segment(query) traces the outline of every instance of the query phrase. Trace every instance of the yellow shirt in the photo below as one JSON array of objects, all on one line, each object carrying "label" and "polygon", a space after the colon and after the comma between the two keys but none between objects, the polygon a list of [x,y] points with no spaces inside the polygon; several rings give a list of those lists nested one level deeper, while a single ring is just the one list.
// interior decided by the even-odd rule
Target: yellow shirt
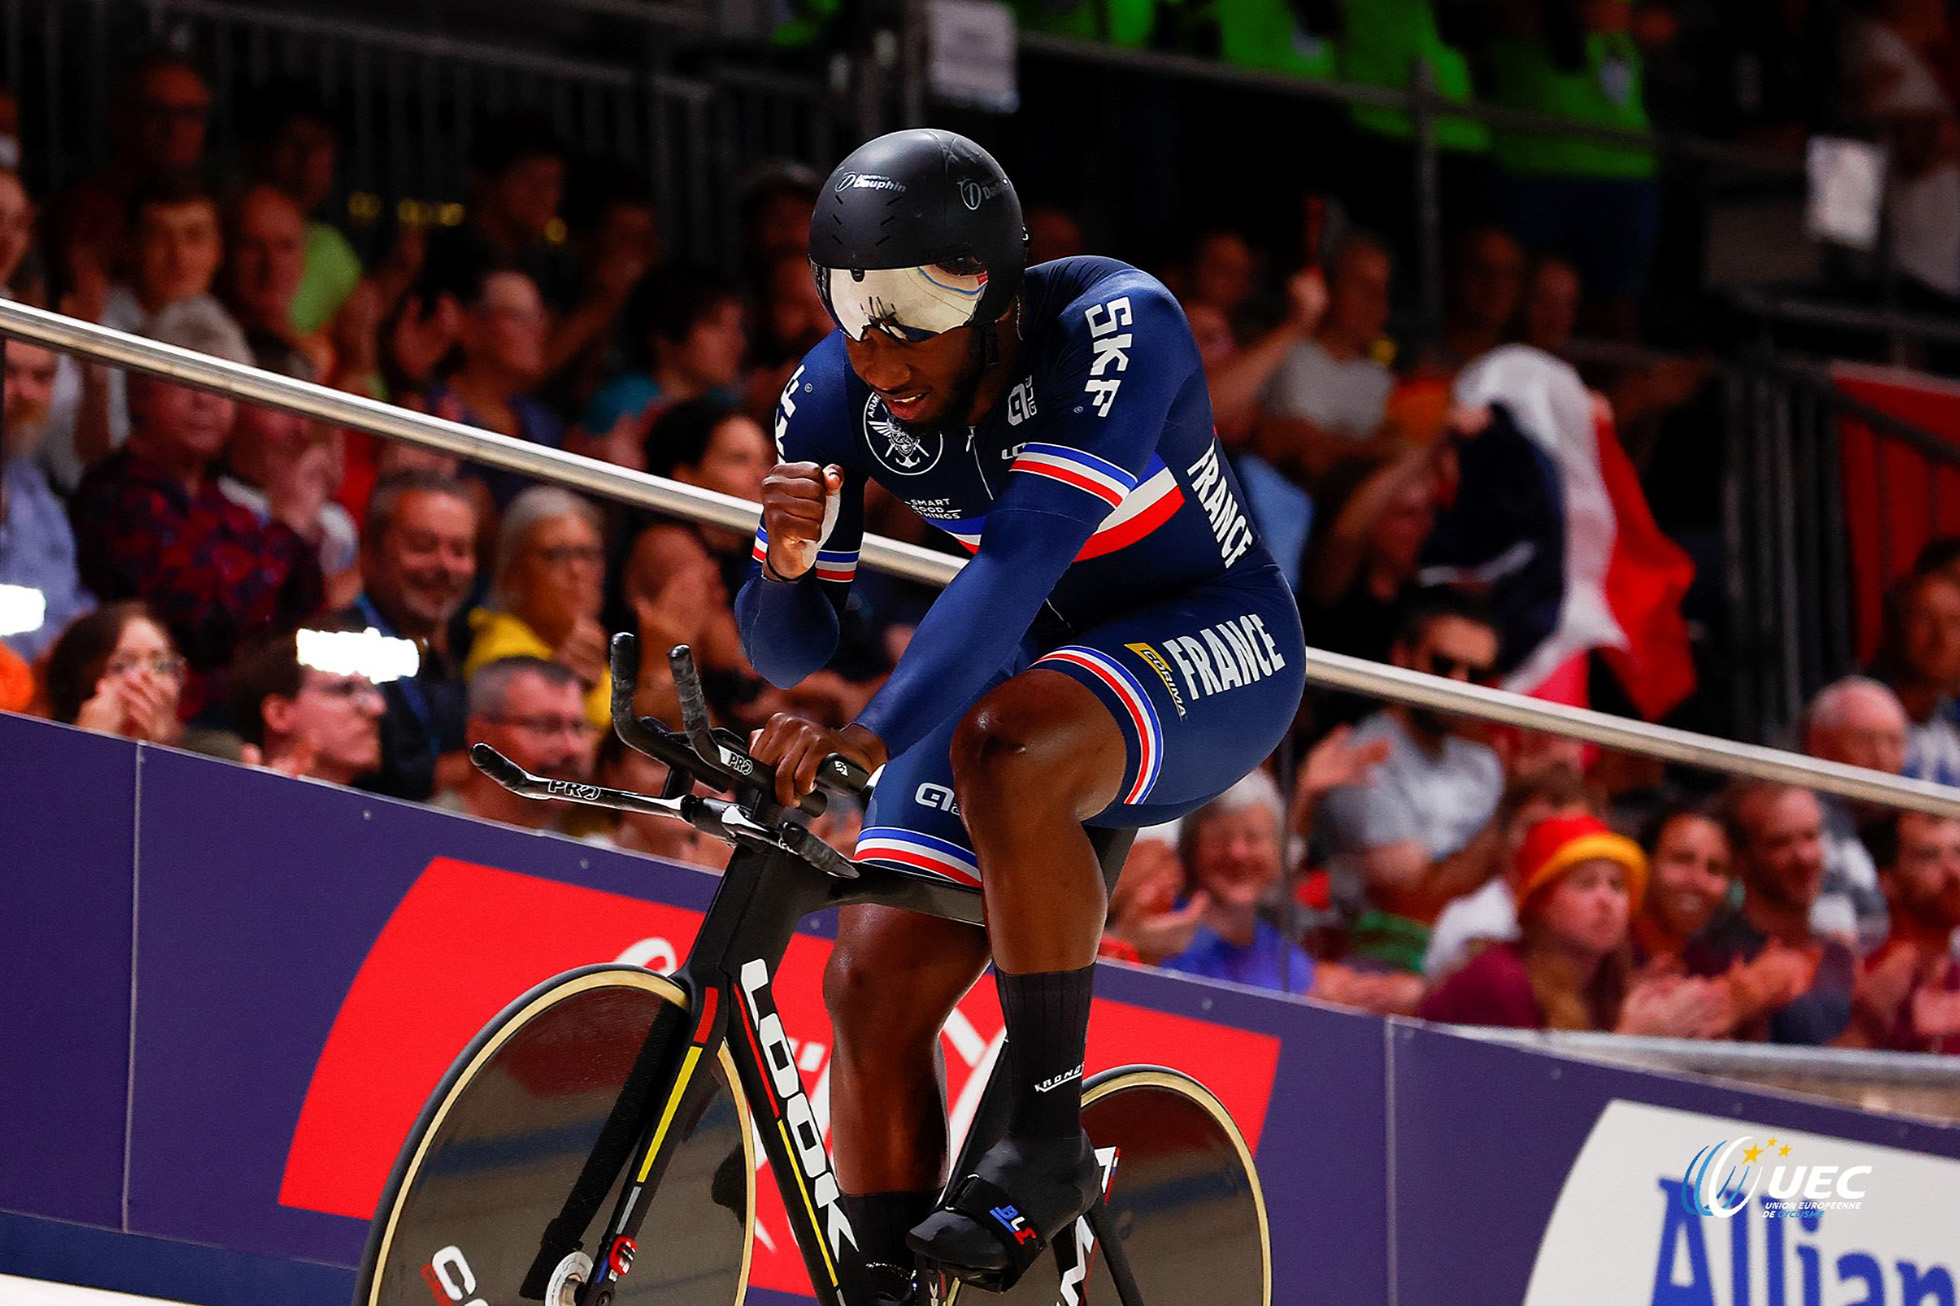
[{"label": "yellow shirt", "polygon": [[[529,656],[550,660],[554,651],[524,620],[508,613],[479,607],[471,613],[469,621],[474,637],[464,668],[465,677],[471,677],[486,664],[506,657]],[[611,677],[608,669],[584,697],[585,711],[589,720],[602,731],[610,728]]]}]

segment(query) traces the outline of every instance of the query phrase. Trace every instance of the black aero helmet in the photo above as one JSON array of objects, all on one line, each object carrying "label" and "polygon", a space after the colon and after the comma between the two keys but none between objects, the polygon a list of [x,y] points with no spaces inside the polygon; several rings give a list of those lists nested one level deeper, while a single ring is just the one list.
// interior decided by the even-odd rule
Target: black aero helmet
[{"label": "black aero helmet", "polygon": [[992,321],[1002,314],[1019,289],[1026,263],[1026,237],[1020,204],[1010,181],[989,153],[963,136],[942,130],[911,129],[878,137],[855,150],[831,174],[818,198],[811,224],[809,252],[820,295],[831,315],[853,340],[874,327],[902,340],[918,340],[979,321]]}]

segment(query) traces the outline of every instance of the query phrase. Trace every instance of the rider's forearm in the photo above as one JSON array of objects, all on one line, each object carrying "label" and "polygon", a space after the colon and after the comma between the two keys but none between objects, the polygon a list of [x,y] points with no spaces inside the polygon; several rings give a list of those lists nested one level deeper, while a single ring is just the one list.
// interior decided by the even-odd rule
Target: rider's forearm
[{"label": "rider's forearm", "polygon": [[759,675],[778,688],[793,688],[828,662],[838,646],[840,626],[838,615],[830,599],[822,592],[827,586],[812,575],[793,582],[768,580],[756,567],[736,598],[735,609],[744,653]]},{"label": "rider's forearm", "polygon": [[896,757],[924,738],[948,716],[965,710],[995,673],[1005,666],[1062,574],[1095,526],[1050,513],[997,508],[988,518],[983,546],[927,612],[893,673],[858,718]]}]

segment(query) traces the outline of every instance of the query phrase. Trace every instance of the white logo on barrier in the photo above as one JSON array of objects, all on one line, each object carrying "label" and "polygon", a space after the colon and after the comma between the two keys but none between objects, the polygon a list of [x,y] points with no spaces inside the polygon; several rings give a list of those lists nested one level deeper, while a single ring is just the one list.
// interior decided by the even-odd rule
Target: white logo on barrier
[{"label": "white logo on barrier", "polygon": [[1960,1275],[1955,1211],[1960,1209],[1960,1161],[1778,1127],[1739,1135],[1735,1119],[1614,1100],[1602,1111],[1566,1177],[1536,1254],[1523,1306],[1925,1306],[1947,1302]]}]

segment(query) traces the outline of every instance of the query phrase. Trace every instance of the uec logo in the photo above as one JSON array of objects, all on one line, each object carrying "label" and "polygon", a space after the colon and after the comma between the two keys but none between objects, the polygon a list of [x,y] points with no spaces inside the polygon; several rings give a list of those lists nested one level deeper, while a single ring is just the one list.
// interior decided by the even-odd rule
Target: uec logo
[{"label": "uec logo", "polygon": [[1865,1189],[1853,1186],[1854,1178],[1872,1173],[1872,1166],[1813,1166],[1778,1164],[1771,1167],[1760,1163],[1765,1157],[1788,1158],[1791,1147],[1772,1138],[1765,1144],[1752,1146],[1753,1136],[1745,1135],[1733,1140],[1725,1140],[1701,1149],[1689,1163],[1680,1189],[1681,1203],[1691,1215],[1731,1218],[1744,1209],[1767,1177],[1764,1205],[1766,1209],[1805,1206],[1857,1207],[1866,1195]]}]

